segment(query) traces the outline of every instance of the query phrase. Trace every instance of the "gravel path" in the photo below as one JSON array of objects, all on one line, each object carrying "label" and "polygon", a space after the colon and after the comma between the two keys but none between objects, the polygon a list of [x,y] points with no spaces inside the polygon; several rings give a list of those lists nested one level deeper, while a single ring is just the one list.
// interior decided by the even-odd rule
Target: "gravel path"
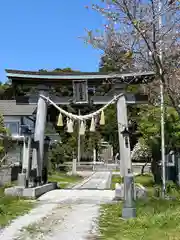
[{"label": "gravel path", "polygon": [[111,172],[96,172],[89,177],[91,178],[89,178],[83,182],[78,185],[75,186],[74,189],[108,189],[110,188],[111,176]]},{"label": "gravel path", "polygon": [[87,180],[78,185],[75,189],[70,190],[55,190],[45,194],[38,199],[38,206],[28,214],[17,219],[0,234],[0,239],[7,240],[29,240],[33,239],[42,240],[81,240],[92,239],[90,237],[96,230],[96,222],[99,212],[100,204],[103,203],[111,202],[114,196],[114,191],[108,190],[98,190],[107,188],[110,175],[107,171],[103,173],[95,173]]},{"label": "gravel path", "polygon": [[70,240],[81,240],[86,239],[91,236],[94,229],[96,218],[98,215],[99,208],[97,205],[89,204],[80,204],[76,205],[62,205],[58,207],[46,218],[41,221],[37,224],[32,225],[24,229],[21,233],[17,239],[20,240],[29,240],[33,239],[42,240],[57,240],[61,239]]}]

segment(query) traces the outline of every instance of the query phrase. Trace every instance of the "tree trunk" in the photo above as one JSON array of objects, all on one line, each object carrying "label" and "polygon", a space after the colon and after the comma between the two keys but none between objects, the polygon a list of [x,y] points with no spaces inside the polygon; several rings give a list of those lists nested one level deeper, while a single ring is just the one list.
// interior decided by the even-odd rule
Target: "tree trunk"
[{"label": "tree trunk", "polygon": [[144,175],[144,170],[149,161],[149,159],[147,159],[145,164],[143,166],[141,170],[141,175]]},{"label": "tree trunk", "polygon": [[157,159],[152,159],[151,164],[151,170],[154,178],[154,182],[157,184],[160,184],[161,182],[161,173],[159,165]]}]

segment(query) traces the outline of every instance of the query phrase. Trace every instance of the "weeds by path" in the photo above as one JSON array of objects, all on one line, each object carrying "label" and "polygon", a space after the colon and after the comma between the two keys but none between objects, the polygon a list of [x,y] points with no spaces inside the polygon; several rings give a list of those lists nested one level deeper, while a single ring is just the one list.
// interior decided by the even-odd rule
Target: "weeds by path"
[{"label": "weeds by path", "polygon": [[5,226],[11,222],[11,221],[17,217],[26,213],[34,206],[33,202],[28,201],[18,197],[5,196],[4,193],[5,186],[4,188],[0,188],[0,226],[1,228]]},{"label": "weeds by path", "polygon": [[[152,189],[154,185],[153,178],[151,174],[145,174],[143,175],[138,175],[134,177],[135,183],[140,183],[147,188],[149,189],[147,190],[151,190]],[[123,181],[122,177],[119,174],[115,175],[117,174],[113,175],[112,174],[111,189],[114,190],[115,188],[115,184],[118,183],[122,183]]]},{"label": "weeds by path", "polygon": [[[19,197],[5,196],[4,193],[4,189],[7,187],[13,186],[11,185],[7,185],[4,187],[0,188],[0,228],[4,227],[5,226],[11,222],[14,219],[28,212],[34,205],[34,203],[32,202]],[[76,183],[78,181],[82,180],[83,178],[79,176],[69,176],[65,174],[67,173],[54,173],[50,176],[49,177],[49,181],[55,182],[57,181],[60,185],[61,188],[66,187],[70,184]]]},{"label": "weeds by path", "polygon": [[57,182],[59,187],[61,188],[65,188],[69,186],[70,185],[77,183],[79,181],[83,180],[84,179],[80,176],[67,175],[66,173],[62,172],[56,172],[52,173],[52,174],[48,176],[48,181],[51,182]]},{"label": "weeds by path", "polygon": [[[152,175],[145,175],[141,176],[135,176],[135,183],[140,183],[146,187],[148,192],[148,198],[142,201],[139,200],[136,202],[137,216],[135,219],[125,220],[121,218],[122,214],[122,204],[120,201],[119,203],[102,205],[101,210],[99,221],[99,230],[102,236],[96,239],[109,240],[138,240],[142,239],[147,240],[155,240],[153,239],[163,240],[180,239],[180,193],[179,188],[173,184],[168,183],[170,188],[168,192],[168,196],[176,196],[176,200],[163,200],[153,196],[154,189],[155,185],[153,181]],[[121,177],[115,175],[112,179],[111,186],[113,190],[116,182],[122,183]]]},{"label": "weeds by path", "polygon": [[137,218],[130,220],[123,220],[120,218],[121,216],[122,203],[120,203],[109,205],[103,205],[101,209],[101,213],[99,225],[99,229],[102,235],[101,239],[108,240],[137,240],[141,239],[150,240],[158,239],[159,240],[180,239],[180,201],[175,201],[159,200],[157,199],[151,198],[146,201],[139,201],[136,203],[137,211]]}]

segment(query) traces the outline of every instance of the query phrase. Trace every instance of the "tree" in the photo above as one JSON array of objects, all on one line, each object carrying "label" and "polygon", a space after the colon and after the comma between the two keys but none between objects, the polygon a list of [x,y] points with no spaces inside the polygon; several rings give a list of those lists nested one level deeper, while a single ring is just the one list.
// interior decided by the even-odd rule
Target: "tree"
[{"label": "tree", "polygon": [[[99,69],[100,72],[128,72],[132,71],[134,67],[133,64],[133,60],[131,55],[127,55],[126,51],[121,48],[120,49],[118,53],[117,49],[119,49],[115,47],[111,49],[108,50],[112,52],[111,53],[107,52],[101,57]],[[104,140],[108,142],[113,146],[113,151],[115,155],[119,150],[118,130],[117,119],[116,107],[117,106],[113,105],[109,107],[108,107],[105,112],[106,119],[106,123],[104,127],[102,128],[101,133]],[[126,91],[136,93],[140,91],[140,86],[135,86],[130,85],[126,86]],[[135,112],[135,116],[137,112],[137,109],[134,111],[135,108],[131,107],[130,106],[128,110],[129,117],[132,117]],[[137,142],[135,134],[130,136],[131,147],[133,148],[135,143]],[[104,93],[107,88],[108,90],[108,84],[109,84],[109,89],[112,89],[112,84],[106,82],[106,85],[101,87]],[[135,121],[130,121],[132,122],[131,126],[128,127],[133,128],[134,128],[135,124],[136,124]],[[135,129],[130,130],[132,131]]]},{"label": "tree", "polygon": [[[101,134],[105,141],[109,142],[113,147],[114,154],[117,154],[115,153],[119,152],[119,147],[118,128],[117,119],[116,104],[114,104],[110,106],[105,110],[105,120],[106,118],[105,126],[101,127]],[[140,110],[139,107],[135,106],[128,106],[128,119],[130,119],[128,126],[130,134],[130,139],[131,151],[134,147],[134,146],[137,142],[139,137],[139,133],[137,131],[136,133],[137,127],[137,115]]]},{"label": "tree", "polygon": [[[159,90],[160,80],[164,87],[172,105],[180,115],[180,110],[179,106],[180,100],[179,95],[180,85],[178,80],[180,72],[179,71],[180,50],[179,35],[179,8],[180,4],[178,1],[172,3],[168,1],[162,1],[162,5],[160,7],[160,0],[149,0],[145,1],[135,0],[103,0],[101,4],[94,4],[92,7],[106,18],[109,24],[105,25],[104,31],[98,35],[94,35],[92,30],[88,31],[88,42],[95,47],[103,50],[107,54],[109,58],[112,58],[114,46],[116,48],[116,52],[121,50],[126,51],[125,57],[132,56],[134,64],[136,70],[152,70],[156,73],[158,85],[157,86]],[[162,16],[162,23],[160,20]]]},{"label": "tree", "polygon": [[[139,140],[141,144],[148,147],[151,154],[152,162],[152,171],[155,177],[155,180],[158,181],[160,180],[160,170],[157,163],[159,163],[159,162],[161,158],[161,146],[160,123],[160,109],[157,105],[157,107],[151,106],[145,106],[141,108],[141,110],[138,115],[138,120],[137,118],[138,126],[137,130],[141,135],[141,136]],[[167,113],[165,125],[165,130],[166,154],[168,154],[171,150],[175,150],[180,147],[180,121],[178,113],[171,107],[167,107]]]},{"label": "tree", "polygon": [[[6,133],[6,129],[4,125],[4,122],[3,117],[4,116],[0,115],[0,135],[5,135],[4,134]],[[2,157],[4,153],[4,149],[5,151],[4,146],[4,142],[2,136],[1,136],[0,143],[0,156]]]},{"label": "tree", "polygon": [[[76,149],[76,139],[74,136],[70,136],[65,140],[67,141],[62,141],[55,144],[51,147],[51,150],[49,154],[49,159],[51,166],[52,170],[56,170],[58,165],[63,163],[72,161],[73,155],[75,153]],[[66,170],[66,168],[65,167],[61,167],[58,169],[62,170]]]},{"label": "tree", "polygon": [[135,145],[131,153],[131,157],[132,161],[141,162],[141,161],[146,163],[142,166],[141,173],[143,176],[145,167],[146,166],[148,162],[150,162],[152,155],[150,147],[143,141],[141,141],[139,140]]},{"label": "tree", "polygon": [[116,112],[116,106],[114,105],[112,105],[108,107],[105,112],[105,126],[101,127],[101,133],[104,140],[108,142],[112,145],[113,149],[113,153],[116,154],[118,151],[119,153],[119,148],[118,131],[117,119]]},{"label": "tree", "polygon": [[10,82],[5,82],[7,83],[2,84],[4,83],[0,83],[0,100],[8,100],[13,99],[14,95],[14,89],[11,84]]},{"label": "tree", "polygon": [[0,115],[0,166],[6,163],[7,160],[9,156],[8,157],[8,153],[10,150],[11,149],[15,148],[17,146],[17,142],[14,142],[11,137],[11,135],[7,132],[9,131],[5,128],[4,124],[4,120],[2,115]]},{"label": "tree", "polygon": [[132,71],[133,65],[131,56],[128,57],[130,58],[125,57],[126,52],[122,50],[120,52],[116,53],[115,54],[116,48],[113,48],[113,50],[111,50],[115,53],[110,55],[112,56],[110,57],[109,58],[109,53],[105,53],[101,58],[99,69],[100,72],[127,72]]},{"label": "tree", "polygon": [[[71,69],[72,68],[66,67],[68,68],[56,68],[52,71],[54,72],[67,73],[81,72],[80,71]],[[40,69],[39,72],[42,73],[47,73],[49,72],[45,69]]]}]

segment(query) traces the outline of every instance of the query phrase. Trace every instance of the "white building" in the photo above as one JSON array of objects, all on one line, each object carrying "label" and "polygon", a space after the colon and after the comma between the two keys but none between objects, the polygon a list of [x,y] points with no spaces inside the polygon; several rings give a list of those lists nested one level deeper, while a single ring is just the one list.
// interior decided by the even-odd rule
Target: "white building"
[{"label": "white building", "polygon": [[[4,124],[5,126],[13,137],[20,136],[21,134],[21,126],[24,125],[28,126],[30,129],[34,129],[34,122],[33,113],[35,113],[36,107],[36,105],[26,105],[28,104],[18,105],[15,100],[0,100],[0,114],[3,115],[4,120]],[[21,147],[17,147],[8,152],[9,160],[11,162],[17,162],[21,161]]]}]

